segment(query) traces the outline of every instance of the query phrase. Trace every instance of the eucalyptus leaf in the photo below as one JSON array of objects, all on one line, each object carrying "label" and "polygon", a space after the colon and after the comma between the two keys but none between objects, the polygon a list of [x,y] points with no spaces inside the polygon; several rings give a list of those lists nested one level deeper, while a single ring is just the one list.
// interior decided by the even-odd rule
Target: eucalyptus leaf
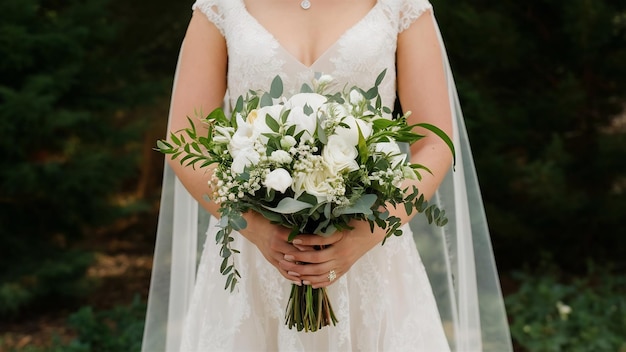
[{"label": "eucalyptus leaf", "polygon": [[278,99],[276,98],[280,98],[283,93],[283,84],[282,80],[278,74],[273,80],[271,84],[270,91],[269,95],[273,98]]},{"label": "eucalyptus leaf", "polygon": [[307,209],[312,207],[312,205],[308,203],[294,199],[295,198],[286,197],[281,200],[276,207],[270,207],[265,205],[261,205],[264,207],[275,212],[283,214],[291,214],[296,213],[302,210]]}]

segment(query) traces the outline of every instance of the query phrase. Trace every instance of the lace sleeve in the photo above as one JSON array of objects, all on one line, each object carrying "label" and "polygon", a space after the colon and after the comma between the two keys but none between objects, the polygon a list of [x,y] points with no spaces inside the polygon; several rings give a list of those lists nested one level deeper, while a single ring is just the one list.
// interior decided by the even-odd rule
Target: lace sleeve
[{"label": "lace sleeve", "polygon": [[399,33],[405,30],[418,18],[425,12],[432,10],[432,6],[428,0],[402,0],[401,3],[399,15],[398,29],[398,33]]},{"label": "lace sleeve", "polygon": [[220,7],[220,0],[196,0],[192,7],[193,11],[197,9],[204,13],[208,19],[210,21],[217,27],[220,32],[224,35],[224,18],[222,9]]}]

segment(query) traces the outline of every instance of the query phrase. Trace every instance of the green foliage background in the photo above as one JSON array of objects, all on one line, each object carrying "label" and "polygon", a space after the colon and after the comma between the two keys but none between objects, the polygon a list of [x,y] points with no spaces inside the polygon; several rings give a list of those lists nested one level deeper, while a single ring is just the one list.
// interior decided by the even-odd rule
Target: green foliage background
[{"label": "green foliage background", "polygon": [[[151,210],[158,186],[129,201],[125,196],[140,187],[142,173],[159,169],[159,158],[151,160],[143,152],[152,128],[164,125],[166,110],[158,107],[166,106],[177,54],[190,14],[189,5],[160,0],[131,2],[118,0],[3,0],[0,4],[0,228],[0,319],[11,319],[26,311],[49,310],[49,302],[73,302],[94,287],[86,278],[85,271],[92,261],[93,234],[125,218],[156,216]],[[623,258],[626,195],[626,2],[610,0],[542,0],[531,2],[510,2],[481,0],[450,2],[432,0],[453,68],[475,156],[498,264],[504,277],[515,271],[534,272],[538,263],[547,257],[560,272],[582,277],[588,276],[587,262],[611,264],[614,272],[623,272],[626,263]],[[610,286],[619,307],[625,296],[623,282]],[[523,286],[518,296],[513,297],[509,307],[529,299]],[[514,278],[538,286],[546,284],[521,275]],[[83,310],[74,319],[90,320],[95,315]],[[595,284],[584,280],[572,284],[578,290]],[[524,339],[523,325],[515,337],[519,342]],[[144,240],[150,246],[154,233],[146,233]],[[550,276],[549,282],[561,281],[563,276]],[[519,320],[533,321],[520,313]]]}]

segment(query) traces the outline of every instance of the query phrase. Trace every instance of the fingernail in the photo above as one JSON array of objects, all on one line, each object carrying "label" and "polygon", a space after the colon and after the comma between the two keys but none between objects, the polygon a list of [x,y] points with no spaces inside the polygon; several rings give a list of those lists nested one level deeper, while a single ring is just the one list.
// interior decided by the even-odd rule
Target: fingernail
[{"label": "fingernail", "polygon": [[288,273],[289,275],[299,277],[300,275],[301,274],[292,271],[288,271]]},{"label": "fingernail", "polygon": [[295,239],[291,242],[294,244],[298,245],[303,243],[303,241],[299,239]]},{"label": "fingernail", "polygon": [[301,281],[292,281],[293,283],[294,284],[298,286],[302,286],[302,285]]},{"label": "fingernail", "polygon": [[296,258],[292,255],[285,255],[284,258],[285,260],[290,261],[294,261],[295,259]]},{"label": "fingernail", "polygon": [[302,283],[305,285],[311,285],[311,282],[309,281],[303,281]]}]

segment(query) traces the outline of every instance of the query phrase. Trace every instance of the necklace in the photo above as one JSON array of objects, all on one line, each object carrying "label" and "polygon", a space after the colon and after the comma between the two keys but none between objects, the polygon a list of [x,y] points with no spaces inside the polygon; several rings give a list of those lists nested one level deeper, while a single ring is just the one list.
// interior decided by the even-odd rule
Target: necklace
[{"label": "necklace", "polygon": [[308,10],[311,6],[311,4],[309,0],[302,0],[300,4],[301,8],[305,10]]}]

